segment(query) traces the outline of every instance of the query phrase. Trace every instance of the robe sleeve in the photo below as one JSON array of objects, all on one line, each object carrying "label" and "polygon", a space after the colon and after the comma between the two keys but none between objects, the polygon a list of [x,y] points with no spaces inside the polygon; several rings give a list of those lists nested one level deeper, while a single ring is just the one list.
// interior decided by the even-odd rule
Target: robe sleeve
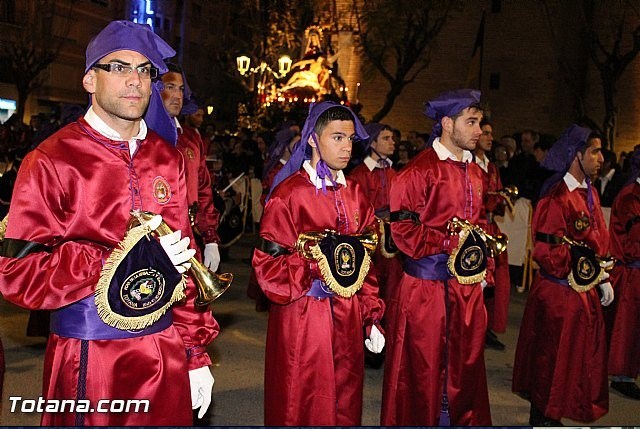
[{"label": "robe sleeve", "polygon": [[5,299],[19,306],[30,309],[56,309],[80,300],[93,292],[101,271],[103,260],[110,251],[110,247],[104,243],[73,239],[65,236],[67,224],[76,221],[74,210],[75,201],[82,198],[81,191],[79,196],[74,190],[64,189],[54,165],[44,153],[36,150],[26,156],[17,178],[9,214],[9,220],[5,238],[23,240],[38,243],[49,247],[51,251],[38,251],[21,258],[0,256],[0,291]]},{"label": "robe sleeve", "polygon": [[626,263],[640,260],[640,221],[635,220],[640,214],[640,196],[632,192],[621,195],[619,199],[614,202],[614,206],[616,221],[611,223],[611,233],[621,238],[620,239],[622,254]]},{"label": "robe sleeve", "polygon": [[288,250],[290,254],[284,254],[274,257],[259,249],[254,249],[253,264],[258,282],[268,299],[277,304],[287,304],[300,298],[307,293],[311,285],[311,262],[303,258],[295,249],[298,234],[291,211],[286,201],[275,195],[267,202],[261,224],[260,235],[262,239],[270,241]]},{"label": "robe sleeve", "polygon": [[399,250],[409,257],[415,259],[419,259],[423,257],[440,253],[444,251],[445,232],[425,224],[423,216],[427,208],[427,193],[432,181],[423,174],[419,174],[418,170],[410,169],[399,175],[392,183],[390,197],[391,212],[400,211],[410,211],[418,214],[420,222],[416,223],[410,219],[392,222],[391,227],[394,241]]},{"label": "robe sleeve", "polygon": [[[220,328],[209,306],[196,307],[195,302],[197,295],[197,289],[190,271],[186,271],[189,276],[185,290],[186,301],[179,305],[172,306],[173,323],[180,334],[184,343],[189,370],[211,365],[211,360],[206,350],[206,346],[212,342],[219,335]],[[185,209],[178,212],[183,214],[180,218],[181,224],[175,227],[182,229],[182,234],[191,238],[190,248],[195,248],[196,244],[187,216],[187,194],[186,175],[183,174],[185,167],[184,159],[180,157],[180,168],[183,172],[179,175],[179,187],[178,194],[183,197]]]},{"label": "robe sleeve", "polygon": [[570,263],[571,259],[569,246],[562,244],[551,244],[535,240],[535,233],[538,232],[551,235],[558,237],[562,237],[566,235],[568,222],[567,215],[563,207],[562,201],[558,201],[558,198],[551,196],[542,199],[537,205],[532,228],[534,247],[533,258],[545,272],[552,276],[563,279],[568,277],[571,269]]},{"label": "robe sleeve", "polygon": [[202,139],[197,133],[193,133],[199,147],[200,159],[198,171],[198,206],[197,223],[205,243],[216,243],[221,242],[217,231],[219,224],[219,220],[220,214],[213,204],[212,184],[210,174],[206,164],[206,155]]}]

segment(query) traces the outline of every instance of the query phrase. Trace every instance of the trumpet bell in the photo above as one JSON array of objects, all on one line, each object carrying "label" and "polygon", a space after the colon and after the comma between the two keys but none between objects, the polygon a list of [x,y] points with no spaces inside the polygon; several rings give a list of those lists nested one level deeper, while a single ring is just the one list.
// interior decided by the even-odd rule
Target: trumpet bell
[{"label": "trumpet bell", "polygon": [[192,263],[191,272],[197,287],[198,293],[195,303],[198,306],[204,306],[208,305],[220,297],[230,286],[233,280],[233,273],[227,273],[217,274],[209,270],[203,265],[196,261],[196,267],[194,267]]},{"label": "trumpet bell", "polygon": [[493,258],[506,250],[507,250],[508,242],[508,237],[503,234],[499,234],[492,236],[486,233],[487,243]]},{"label": "trumpet bell", "polygon": [[[233,278],[233,273],[228,273],[218,274],[211,271],[207,268],[194,257],[191,257],[188,262],[192,265],[189,269],[195,284],[197,292],[197,297],[195,302],[197,306],[205,306],[211,303],[221,296],[231,285]],[[150,221],[155,214],[150,212],[141,211],[131,212],[132,216],[128,226],[129,229],[142,223]],[[170,234],[173,232],[167,224],[163,220],[155,232],[159,236]]]}]

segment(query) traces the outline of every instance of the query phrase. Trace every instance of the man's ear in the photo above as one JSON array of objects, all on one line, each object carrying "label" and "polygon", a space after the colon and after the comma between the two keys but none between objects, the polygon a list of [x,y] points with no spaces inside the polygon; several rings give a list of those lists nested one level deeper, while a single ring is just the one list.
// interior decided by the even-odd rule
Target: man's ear
[{"label": "man's ear", "polygon": [[95,92],[95,71],[93,70],[89,70],[84,76],[82,80],[82,83],[85,90],[90,94],[96,93]]},{"label": "man's ear", "polygon": [[317,148],[315,147],[317,146],[313,138],[313,133],[309,136],[308,140],[308,144],[313,148]]},{"label": "man's ear", "polygon": [[453,123],[454,123],[453,119],[447,116],[444,116],[441,121],[441,125],[443,130],[447,131],[448,135],[453,133]]}]

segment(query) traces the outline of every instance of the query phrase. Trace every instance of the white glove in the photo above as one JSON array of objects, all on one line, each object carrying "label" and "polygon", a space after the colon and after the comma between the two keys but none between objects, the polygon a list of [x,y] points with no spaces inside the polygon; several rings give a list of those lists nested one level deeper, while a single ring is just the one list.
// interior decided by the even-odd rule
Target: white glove
[{"label": "white glove", "polygon": [[603,271],[602,275],[601,276],[601,282],[609,279],[610,278],[610,274],[606,271]]},{"label": "white glove", "polygon": [[365,339],[365,345],[367,349],[373,353],[380,353],[383,349],[385,345],[385,338],[384,336],[375,325],[372,325],[371,332],[369,338]]},{"label": "white glove", "polygon": [[191,267],[191,263],[186,262],[195,255],[196,251],[195,249],[189,249],[190,238],[188,237],[181,238],[181,231],[177,230],[170,234],[159,237],[160,243],[179,273],[183,273]]},{"label": "white glove", "polygon": [[207,268],[213,272],[217,271],[221,259],[217,243],[209,243],[205,245],[203,254],[204,258],[204,264]]},{"label": "white glove", "polygon": [[487,281],[483,279],[481,282],[481,287],[483,291],[487,286],[488,285]]},{"label": "white glove", "polygon": [[600,289],[602,293],[602,297],[600,301],[602,306],[607,306],[611,304],[613,302],[614,298],[614,292],[611,283],[607,281],[607,282],[599,284]]},{"label": "white glove", "polygon": [[188,371],[189,375],[191,396],[192,409],[200,408],[198,414],[198,418],[201,419],[204,415],[209,407],[211,402],[212,390],[214,383],[214,378],[208,366],[203,367]]},{"label": "white glove", "polygon": [[607,260],[602,266],[603,269],[608,269],[612,267],[614,265],[615,261],[616,260]]}]

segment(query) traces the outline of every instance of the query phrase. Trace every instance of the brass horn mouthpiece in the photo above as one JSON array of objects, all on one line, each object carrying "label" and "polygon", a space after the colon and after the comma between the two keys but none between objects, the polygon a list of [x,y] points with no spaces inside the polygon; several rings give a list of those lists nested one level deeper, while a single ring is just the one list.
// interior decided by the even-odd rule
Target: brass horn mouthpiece
[{"label": "brass horn mouthpiece", "polygon": [[[233,278],[233,273],[227,273],[217,274],[207,268],[194,257],[187,261],[192,265],[189,269],[197,289],[197,297],[195,303],[198,306],[205,306],[210,304],[222,295],[231,285]],[[132,228],[139,225],[148,223],[155,214],[147,211],[131,211],[132,216],[129,222],[128,229]],[[163,219],[160,226],[154,231],[158,237],[174,233]]]}]

